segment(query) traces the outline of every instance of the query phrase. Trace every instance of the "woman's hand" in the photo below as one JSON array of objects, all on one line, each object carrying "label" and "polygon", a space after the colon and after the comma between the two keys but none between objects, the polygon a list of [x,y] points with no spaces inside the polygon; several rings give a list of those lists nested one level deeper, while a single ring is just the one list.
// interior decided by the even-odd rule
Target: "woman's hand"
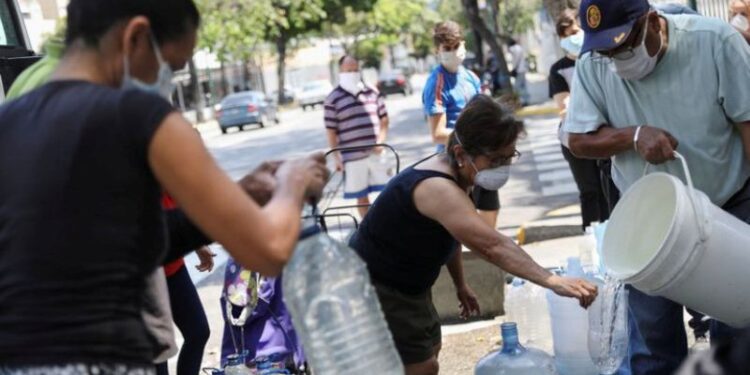
[{"label": "woman's hand", "polygon": [[460,318],[464,319],[468,319],[472,316],[478,316],[480,313],[480,309],[478,301],[478,298],[474,292],[469,286],[465,284],[457,289],[457,297],[459,301]]},{"label": "woman's hand", "polygon": [[200,264],[196,265],[196,269],[201,272],[211,272],[214,266],[214,262],[213,258],[217,255],[211,251],[209,247],[204,246],[195,251],[197,255],[200,260]]},{"label": "woman's hand", "polygon": [[581,307],[588,308],[593,303],[597,296],[598,292],[596,285],[582,279],[562,277],[554,275],[548,279],[548,284],[550,289],[557,294],[564,297],[570,297],[578,299]]},{"label": "woman's hand", "polygon": [[288,161],[280,165],[275,175],[281,187],[302,187],[305,192],[305,199],[317,201],[321,196],[330,174],[326,166],[324,153],[316,153],[307,157]]}]

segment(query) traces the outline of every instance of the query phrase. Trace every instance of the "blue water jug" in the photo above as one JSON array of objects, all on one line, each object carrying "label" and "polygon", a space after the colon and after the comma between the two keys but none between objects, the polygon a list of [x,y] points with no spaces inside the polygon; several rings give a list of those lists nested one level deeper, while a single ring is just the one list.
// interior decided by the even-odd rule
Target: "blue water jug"
[{"label": "blue water jug", "polygon": [[501,325],[501,332],[503,344],[502,349],[492,353],[480,360],[475,369],[475,375],[557,375],[554,364],[553,358],[542,350],[531,348],[526,348],[520,344],[518,331],[516,323],[505,323]]}]

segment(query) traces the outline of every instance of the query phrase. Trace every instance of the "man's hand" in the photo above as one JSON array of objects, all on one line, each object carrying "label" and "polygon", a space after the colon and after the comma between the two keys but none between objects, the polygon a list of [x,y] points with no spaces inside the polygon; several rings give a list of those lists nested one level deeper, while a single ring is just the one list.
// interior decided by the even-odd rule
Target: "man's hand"
[{"label": "man's hand", "polygon": [[477,296],[471,288],[467,285],[463,285],[457,289],[457,296],[459,303],[460,314],[460,318],[464,319],[468,319],[472,316],[478,316],[480,313],[480,309]]},{"label": "man's hand", "polygon": [[643,126],[640,131],[636,148],[642,157],[651,164],[658,165],[675,159],[675,151],[680,143],[668,132],[661,129],[649,126]]},{"label": "man's hand", "polygon": [[570,297],[578,299],[581,307],[588,308],[593,303],[597,296],[598,292],[597,286],[583,279],[570,278],[553,275],[548,279],[548,283],[552,291],[557,294],[564,297]]},{"label": "man's hand", "polygon": [[252,172],[241,179],[239,183],[240,185],[255,202],[261,206],[263,206],[269,202],[277,185],[275,174],[282,162],[280,161],[270,161],[262,164]]},{"label": "man's hand", "polygon": [[199,265],[196,265],[196,269],[201,272],[211,272],[214,266],[214,262],[213,258],[217,255],[211,251],[207,246],[204,246],[195,251],[201,262]]},{"label": "man's hand", "polygon": [[334,159],[336,171],[341,172],[345,171],[344,170],[344,165],[341,157],[339,153],[336,153]]}]

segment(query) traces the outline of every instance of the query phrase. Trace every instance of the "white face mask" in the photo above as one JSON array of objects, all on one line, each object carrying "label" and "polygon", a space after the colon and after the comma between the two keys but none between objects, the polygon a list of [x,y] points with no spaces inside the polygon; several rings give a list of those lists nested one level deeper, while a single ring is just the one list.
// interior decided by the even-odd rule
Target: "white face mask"
[{"label": "white face mask", "polygon": [[510,177],[510,165],[505,165],[490,169],[481,170],[481,171],[478,170],[472,160],[471,162],[472,165],[477,172],[475,178],[474,185],[490,191],[496,191],[506,185]]},{"label": "white face mask", "polygon": [[582,49],[584,38],[584,34],[582,30],[579,30],[579,32],[573,35],[561,39],[560,44],[561,48],[568,54],[577,57]]},{"label": "white face mask", "polygon": [[747,31],[750,27],[750,21],[748,21],[748,18],[740,14],[737,14],[731,19],[730,24],[736,28],[737,28],[743,31]]},{"label": "white face mask", "polygon": [[[478,170],[473,160],[469,159],[469,162],[475,170],[476,172],[473,185],[478,186],[486,190],[493,191],[499,190],[501,188],[506,185],[510,177],[510,165],[504,165],[493,168],[482,170]],[[458,144],[463,146],[457,134],[454,132]]]},{"label": "white face mask", "polygon": [[628,80],[639,80],[644,78],[650,74],[655,68],[658,61],[658,55],[662,48],[661,35],[659,39],[660,43],[659,48],[657,52],[654,56],[650,56],[646,47],[645,41],[648,34],[648,18],[644,27],[644,35],[639,45],[633,51],[634,55],[627,60],[623,60],[613,57],[610,69],[622,78]]},{"label": "white face mask", "polygon": [[155,93],[163,97],[168,100],[171,100],[171,97],[176,87],[172,81],[174,74],[168,63],[166,63],[162,56],[156,41],[152,34],[151,39],[151,44],[159,65],[159,69],[157,79],[154,83],[146,83],[138,79],[131,76],[130,71],[130,64],[128,55],[124,57],[124,75],[121,86],[122,89],[136,88],[143,91]]},{"label": "white face mask", "polygon": [[444,68],[449,71],[454,73],[458,71],[459,68],[465,59],[466,55],[466,49],[464,43],[461,43],[457,49],[453,51],[445,52],[440,52],[440,61]]},{"label": "white face mask", "polygon": [[339,86],[345,90],[355,95],[359,93],[363,88],[362,78],[360,72],[343,72],[339,74]]}]

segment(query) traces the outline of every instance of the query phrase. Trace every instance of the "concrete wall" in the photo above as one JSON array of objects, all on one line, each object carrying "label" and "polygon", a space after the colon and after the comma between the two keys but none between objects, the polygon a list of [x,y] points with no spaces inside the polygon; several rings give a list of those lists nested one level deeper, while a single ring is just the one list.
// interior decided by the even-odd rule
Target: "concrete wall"
[{"label": "concrete wall", "polygon": [[[491,318],[504,314],[503,306],[504,302],[505,273],[497,267],[487,262],[470,252],[464,252],[463,257],[465,278],[468,284],[478,295],[482,317]],[[433,302],[443,322],[449,322],[458,320],[459,311],[455,288],[446,267],[443,267],[440,277],[432,289],[433,297]]]}]

